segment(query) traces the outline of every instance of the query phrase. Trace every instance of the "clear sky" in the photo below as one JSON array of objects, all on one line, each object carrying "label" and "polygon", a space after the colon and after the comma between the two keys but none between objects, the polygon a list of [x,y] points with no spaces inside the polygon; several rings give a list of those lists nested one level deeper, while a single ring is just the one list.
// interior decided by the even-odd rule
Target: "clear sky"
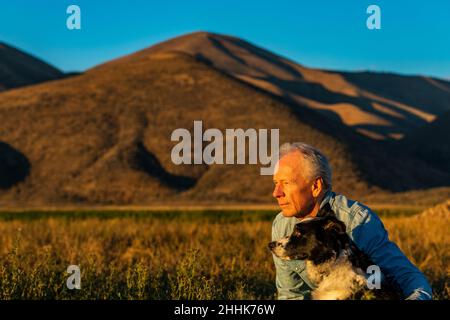
[{"label": "clear sky", "polygon": [[[328,0],[256,0],[175,0],[163,1],[141,0],[0,0],[0,40],[41,58],[65,71],[83,71],[95,65],[132,52],[181,34],[201,30],[237,36],[307,66],[340,70],[366,70],[428,75],[450,79],[450,0]],[[66,9],[71,3],[81,7],[81,30],[68,30],[66,26]],[[381,30],[370,30],[366,28],[367,8],[371,3],[381,7]]]}]

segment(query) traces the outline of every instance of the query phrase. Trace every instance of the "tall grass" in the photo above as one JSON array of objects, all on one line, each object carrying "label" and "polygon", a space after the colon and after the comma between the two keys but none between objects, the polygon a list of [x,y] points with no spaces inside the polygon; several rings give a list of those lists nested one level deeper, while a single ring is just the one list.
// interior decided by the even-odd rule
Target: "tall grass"
[{"label": "tall grass", "polygon": [[[0,299],[270,299],[275,298],[274,269],[271,255],[266,245],[270,241],[271,221],[266,217],[248,216],[241,214],[228,221],[221,216],[196,219],[173,215],[169,218],[158,218],[154,216],[126,216],[92,217],[42,216],[38,219],[14,218],[0,219]],[[383,219],[392,239],[397,242],[408,257],[426,274],[433,286],[436,299],[449,299],[448,266],[450,237],[448,233],[450,222],[446,219],[437,222],[425,217],[393,217]],[[72,264],[79,265],[81,272],[81,290],[67,290],[67,267]]]}]

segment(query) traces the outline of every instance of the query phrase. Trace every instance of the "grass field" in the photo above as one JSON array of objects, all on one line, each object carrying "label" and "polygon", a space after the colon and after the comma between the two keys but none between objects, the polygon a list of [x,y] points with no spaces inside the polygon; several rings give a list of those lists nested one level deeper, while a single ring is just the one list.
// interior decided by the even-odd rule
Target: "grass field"
[{"label": "grass field", "polygon": [[[0,299],[270,299],[275,297],[274,279],[275,275],[271,254],[266,245],[270,241],[271,221],[276,213],[271,211],[235,211],[161,212],[112,211],[46,212],[17,212],[0,214]],[[391,237],[414,263],[424,272],[432,284],[436,299],[450,299],[449,268],[450,221],[447,217],[438,221],[432,216],[416,216],[417,210],[390,210],[379,210],[379,212]],[[81,290],[67,290],[67,267],[72,264],[79,265],[81,272]]]}]

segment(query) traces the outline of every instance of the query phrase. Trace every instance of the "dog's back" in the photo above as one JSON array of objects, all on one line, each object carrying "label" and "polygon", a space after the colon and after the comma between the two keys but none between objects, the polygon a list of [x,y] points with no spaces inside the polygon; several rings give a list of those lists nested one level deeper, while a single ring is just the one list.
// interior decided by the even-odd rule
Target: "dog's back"
[{"label": "dog's back", "polygon": [[[385,278],[380,273],[380,281],[383,280],[378,288],[370,289],[367,284],[367,271],[369,267],[374,265],[370,258],[357,247],[352,241],[346,232],[346,228],[344,223],[339,221],[329,205],[325,205],[322,209],[318,216],[332,222],[326,222],[325,226],[330,223],[333,227],[324,228],[322,232],[337,232],[339,235],[339,240],[336,236],[329,239],[339,242],[331,245],[339,250],[336,259],[326,262],[331,266],[325,267],[328,271],[326,277],[324,277],[317,289],[313,291],[312,295],[314,299],[329,299],[333,300],[352,299],[378,299],[382,300],[389,299],[400,299],[400,294],[398,289],[392,282]],[[313,271],[307,274],[312,274],[316,271],[324,268],[324,266],[316,266],[311,263],[307,263]]]}]

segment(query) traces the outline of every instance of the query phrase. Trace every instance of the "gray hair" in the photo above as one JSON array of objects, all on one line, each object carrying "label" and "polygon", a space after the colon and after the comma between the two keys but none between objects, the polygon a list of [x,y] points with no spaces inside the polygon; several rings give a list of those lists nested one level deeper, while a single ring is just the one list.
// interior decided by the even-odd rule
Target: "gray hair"
[{"label": "gray hair", "polygon": [[324,186],[325,191],[331,190],[332,186],[332,171],[328,161],[324,154],[319,150],[312,146],[302,142],[296,142],[292,143],[285,143],[280,147],[279,152],[279,158],[291,152],[299,151],[303,157],[309,164],[309,178],[313,179],[320,176],[323,180]]}]

